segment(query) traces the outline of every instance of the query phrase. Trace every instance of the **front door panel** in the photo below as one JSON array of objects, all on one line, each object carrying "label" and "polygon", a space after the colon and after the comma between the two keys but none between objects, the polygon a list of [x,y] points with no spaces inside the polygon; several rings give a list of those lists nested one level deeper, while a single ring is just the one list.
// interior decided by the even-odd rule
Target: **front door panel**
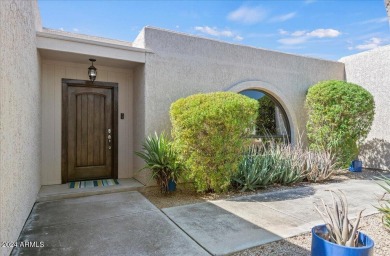
[{"label": "front door panel", "polygon": [[72,181],[101,178],[112,178],[112,173],[113,151],[112,149],[113,115],[113,90],[106,88],[78,87],[69,85],[68,90],[68,154],[68,181]]}]

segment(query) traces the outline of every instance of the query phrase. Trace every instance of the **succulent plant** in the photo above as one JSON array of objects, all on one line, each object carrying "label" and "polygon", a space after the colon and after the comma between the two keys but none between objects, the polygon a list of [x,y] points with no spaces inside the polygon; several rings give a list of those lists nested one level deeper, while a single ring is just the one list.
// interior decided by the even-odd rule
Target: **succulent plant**
[{"label": "succulent plant", "polygon": [[390,199],[387,197],[386,199],[386,195],[389,196],[390,194],[390,178],[383,175],[382,176],[382,177],[378,179],[381,180],[386,184],[383,185],[379,183],[378,183],[384,190],[385,188],[385,192],[380,200],[380,206],[376,208],[383,214],[382,221],[385,227],[390,230]]},{"label": "succulent plant", "polygon": [[152,176],[157,182],[161,189],[161,192],[168,192],[168,184],[170,180],[177,181],[181,173],[185,168],[183,164],[179,161],[177,153],[174,149],[168,137],[164,132],[159,135],[155,132],[155,136],[148,136],[142,146],[142,151],[135,152],[135,154],[144,160],[146,164],[140,171],[146,169],[152,170]]},{"label": "succulent plant", "polygon": [[303,160],[305,164],[306,176],[307,180],[311,182],[318,182],[326,180],[330,178],[336,169],[335,158],[329,151],[307,151],[304,155]]},{"label": "succulent plant", "polygon": [[325,222],[328,232],[327,234],[322,234],[323,238],[329,241],[340,245],[352,247],[358,247],[358,232],[359,224],[363,210],[360,211],[357,218],[353,225],[348,218],[348,205],[347,200],[345,194],[341,191],[337,191],[329,190],[332,198],[332,206],[327,205],[321,198],[322,204],[322,209],[317,205],[315,203],[315,207]]}]

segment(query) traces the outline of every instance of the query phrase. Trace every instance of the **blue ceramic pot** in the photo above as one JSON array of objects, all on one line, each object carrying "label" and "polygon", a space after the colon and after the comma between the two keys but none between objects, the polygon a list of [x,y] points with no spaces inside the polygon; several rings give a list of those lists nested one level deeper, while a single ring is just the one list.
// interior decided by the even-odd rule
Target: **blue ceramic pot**
[{"label": "blue ceramic pot", "polygon": [[326,233],[327,229],[325,225],[319,225],[312,228],[312,236],[311,255],[314,256],[374,256],[374,241],[369,237],[363,233],[359,232],[358,238],[359,244],[364,245],[361,247],[352,247],[342,246],[328,241],[324,239],[315,233]]},{"label": "blue ceramic pot", "polygon": [[349,171],[354,172],[361,172],[362,170],[362,161],[358,160],[353,160],[351,163],[350,168],[349,166]]},{"label": "blue ceramic pot", "polygon": [[175,181],[171,179],[171,180],[168,181],[168,192],[172,192],[176,190],[176,183]]}]

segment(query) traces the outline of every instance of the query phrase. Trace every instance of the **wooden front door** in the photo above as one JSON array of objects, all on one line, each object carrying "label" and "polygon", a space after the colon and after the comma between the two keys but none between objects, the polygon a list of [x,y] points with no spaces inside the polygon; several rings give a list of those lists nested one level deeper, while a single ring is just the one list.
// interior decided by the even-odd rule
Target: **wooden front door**
[{"label": "wooden front door", "polygon": [[63,79],[63,146],[63,168],[62,172],[63,183],[70,181],[98,179],[103,178],[117,178],[117,168],[116,164],[117,152],[117,117],[117,84],[108,83],[70,80]]}]

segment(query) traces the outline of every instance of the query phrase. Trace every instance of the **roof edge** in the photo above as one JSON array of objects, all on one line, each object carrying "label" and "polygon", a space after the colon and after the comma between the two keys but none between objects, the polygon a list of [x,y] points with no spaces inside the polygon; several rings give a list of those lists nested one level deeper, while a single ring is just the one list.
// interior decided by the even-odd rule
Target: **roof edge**
[{"label": "roof edge", "polygon": [[241,44],[233,43],[220,40],[191,34],[182,32],[175,31],[167,29],[151,26],[148,25],[143,28],[144,30],[150,29],[159,31],[166,32],[179,35],[184,36],[195,38],[199,38],[199,39],[211,41],[219,43],[231,45],[241,47],[259,50],[265,51],[292,56],[310,59],[322,61],[325,61],[334,63],[343,64],[343,63],[337,60],[334,60],[324,59],[308,56],[290,53],[263,48],[257,47]]},{"label": "roof edge", "polygon": [[124,43],[132,44],[130,42],[122,41],[117,40],[118,43],[115,43],[115,40],[106,38],[101,39],[112,40],[112,42],[97,41],[100,38],[87,35],[83,35],[81,36],[91,37],[91,39],[83,38],[75,36],[71,36],[73,35],[71,34],[78,35],[73,33],[62,34],[60,34],[64,32],[55,30],[44,29],[43,31],[37,31],[36,33],[37,37],[40,37],[60,40],[74,42],[100,46],[113,48],[131,51],[140,52],[150,52],[152,51],[141,48],[136,47],[129,45],[125,45]]},{"label": "roof edge", "polygon": [[383,50],[385,48],[389,48],[390,50],[390,44],[386,45],[384,45],[376,48],[364,51],[356,53],[351,55],[345,56],[339,59],[340,62],[342,62],[346,59],[357,56],[360,56],[368,54],[379,51]]}]

